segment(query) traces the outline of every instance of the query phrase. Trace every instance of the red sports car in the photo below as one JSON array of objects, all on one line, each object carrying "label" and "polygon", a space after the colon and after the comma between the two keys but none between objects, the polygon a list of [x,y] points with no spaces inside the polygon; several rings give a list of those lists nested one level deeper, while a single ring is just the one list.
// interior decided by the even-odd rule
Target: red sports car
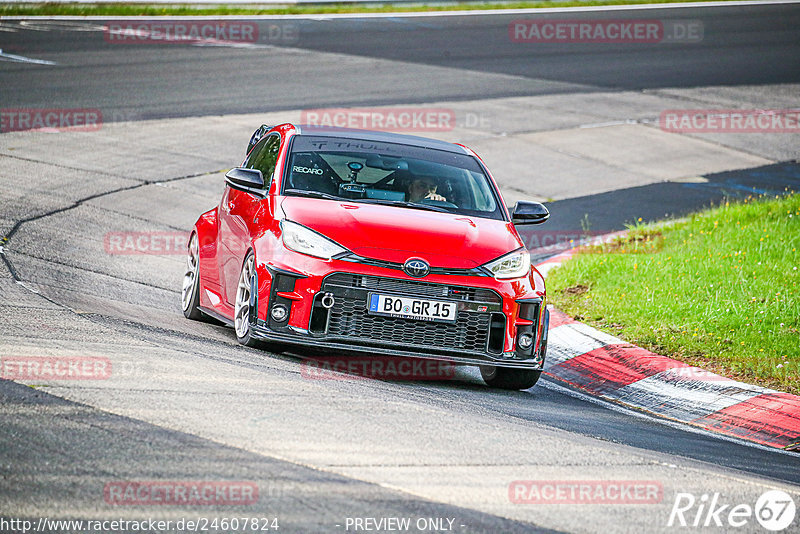
[{"label": "red sports car", "polygon": [[238,341],[246,345],[303,346],[347,353],[422,358],[479,366],[488,385],[509,389],[528,389],[539,379],[546,352],[549,315],[545,305],[545,280],[536,270],[513,224],[538,224],[550,217],[542,203],[518,202],[510,215],[494,181],[478,155],[462,145],[398,134],[285,124],[273,127],[263,126],[253,133],[243,165],[226,173],[226,186],[219,205],[199,217],[190,236],[182,296],[184,314],[191,319],[215,318],[234,327]]}]

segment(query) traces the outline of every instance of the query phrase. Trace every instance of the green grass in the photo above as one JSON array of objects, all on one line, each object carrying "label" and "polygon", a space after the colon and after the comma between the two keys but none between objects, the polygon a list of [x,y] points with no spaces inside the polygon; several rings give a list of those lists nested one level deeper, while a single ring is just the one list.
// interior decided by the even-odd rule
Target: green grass
[{"label": "green grass", "polygon": [[626,237],[609,244],[586,249],[550,274],[547,281],[550,301],[568,314],[654,352],[680,360],[732,378],[800,395],[800,195],[793,192],[787,196],[750,198],[741,203],[725,202],[722,206],[698,213],[681,222],[631,227]]},{"label": "green grass", "polygon": [[397,12],[443,11],[458,10],[515,9],[561,7],[650,4],[655,3],[678,3],[696,0],[614,0],[522,1],[500,2],[408,3],[390,3],[360,4],[347,3],[300,5],[260,5],[255,0],[251,6],[224,5],[198,6],[177,3],[173,5],[147,5],[146,0],[137,5],[108,3],[86,4],[34,3],[0,5],[0,16],[157,16],[204,15],[208,16],[239,15],[243,16],[256,15]]}]

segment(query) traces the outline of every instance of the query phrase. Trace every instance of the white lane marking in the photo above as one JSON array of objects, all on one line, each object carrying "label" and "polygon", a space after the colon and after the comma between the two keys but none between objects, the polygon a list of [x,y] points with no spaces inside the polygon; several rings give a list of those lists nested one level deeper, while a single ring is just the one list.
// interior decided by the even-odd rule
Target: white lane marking
[{"label": "white lane marking", "polygon": [[586,336],[588,338],[596,340],[605,344],[606,345],[629,345],[631,344],[619,338],[596,329],[584,323],[577,322],[575,323],[570,323],[562,326],[568,327],[580,335]]},{"label": "white lane marking", "polygon": [[246,42],[228,41],[212,39],[204,39],[199,41],[191,41],[187,43],[193,46],[204,47],[215,47],[238,48],[274,49],[278,47],[272,45]]},{"label": "white lane marking", "polygon": [[582,323],[571,323],[552,328],[548,333],[548,356],[547,361],[551,364],[544,371],[548,371],[550,366],[557,365],[576,357],[606,346],[626,344],[624,341],[594,329]]},{"label": "white lane marking", "polygon": [[39,290],[34,287],[29,285],[22,281],[16,281],[16,285],[17,284],[31,292],[35,294],[40,294]]},{"label": "white lane marking", "polygon": [[26,18],[26,20],[21,20],[19,24],[24,29],[36,31],[64,31],[87,32],[93,32],[102,31],[104,27],[99,25],[69,22],[56,19],[44,19],[30,20]]},{"label": "white lane marking", "polygon": [[0,60],[4,60],[8,61],[17,62],[38,64],[49,65],[56,65],[56,63],[51,61],[34,59],[25,57],[20,55],[5,53],[0,48]]},{"label": "white lane marking", "polygon": [[560,266],[564,262],[556,261],[551,262],[545,262],[536,266],[536,268],[542,276],[546,278],[550,271],[555,268]]},{"label": "white lane marking", "polygon": [[780,393],[779,391],[763,387],[734,380],[697,367],[691,367],[675,368],[668,369],[659,373],[659,379],[670,382],[683,381],[690,379],[702,382],[712,382],[731,389],[731,391],[741,390],[742,391],[754,391],[759,395]]},{"label": "white lane marking", "polygon": [[605,393],[606,397],[628,404],[641,407],[656,414],[683,421],[689,422],[706,417],[736,404],[747,401],[767,391],[763,388],[748,385],[725,379],[717,381],[689,380],[680,379],[674,372],[661,372],[610,392]]},{"label": "white lane marking", "polygon": [[[529,15],[542,14],[648,10],[659,9],[703,8],[716,7],[781,5],[799,4],[800,0],[745,0],[737,1],[686,2],[682,3],[629,5],[589,6],[582,6],[559,8],[539,8],[450,11],[420,12],[367,13],[265,15],[175,16],[169,20],[226,20],[311,20],[322,21],[336,19],[385,18],[399,17],[407,18],[500,15]],[[64,20],[107,21],[109,16],[74,16],[6,16],[3,20]],[[114,20],[140,20],[147,17],[131,16],[114,17]],[[253,3],[249,0],[241,0],[242,3]],[[164,3],[172,3],[172,0],[164,0]]]},{"label": "white lane marking", "polygon": [[630,119],[618,120],[598,123],[584,124],[577,127],[581,129],[600,128],[612,126],[645,124],[658,123],[657,119],[648,119]]}]

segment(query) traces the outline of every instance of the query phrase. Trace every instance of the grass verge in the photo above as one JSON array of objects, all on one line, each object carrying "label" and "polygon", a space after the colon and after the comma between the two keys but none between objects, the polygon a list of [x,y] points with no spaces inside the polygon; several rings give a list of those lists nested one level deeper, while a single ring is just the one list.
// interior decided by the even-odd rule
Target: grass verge
[{"label": "grass verge", "polygon": [[619,0],[517,1],[493,3],[489,2],[417,3],[378,3],[362,4],[346,3],[299,5],[258,5],[257,0],[248,6],[228,5],[199,5],[181,4],[169,5],[147,4],[146,0],[139,4],[103,3],[90,4],[82,3],[42,3],[8,4],[0,5],[0,16],[177,16],[188,15],[197,16],[319,14],[352,13],[411,12],[469,10],[514,9],[651,4],[668,3],[683,3],[689,1],[715,1],[713,0]]},{"label": "grass verge", "polygon": [[608,244],[585,249],[548,276],[549,301],[573,317],[654,352],[736,379],[800,395],[800,203],[800,195],[793,192],[785,196],[749,198],[742,202],[726,202],[721,206],[698,213],[681,222],[631,227],[627,236]]}]

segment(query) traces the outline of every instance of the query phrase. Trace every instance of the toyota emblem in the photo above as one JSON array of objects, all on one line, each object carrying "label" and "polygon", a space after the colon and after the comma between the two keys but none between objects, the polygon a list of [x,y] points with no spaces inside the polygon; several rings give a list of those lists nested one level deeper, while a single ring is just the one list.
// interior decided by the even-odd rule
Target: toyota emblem
[{"label": "toyota emblem", "polygon": [[421,278],[427,276],[430,272],[430,265],[426,261],[419,259],[410,259],[405,262],[403,268],[404,272],[410,276],[417,278]]}]

